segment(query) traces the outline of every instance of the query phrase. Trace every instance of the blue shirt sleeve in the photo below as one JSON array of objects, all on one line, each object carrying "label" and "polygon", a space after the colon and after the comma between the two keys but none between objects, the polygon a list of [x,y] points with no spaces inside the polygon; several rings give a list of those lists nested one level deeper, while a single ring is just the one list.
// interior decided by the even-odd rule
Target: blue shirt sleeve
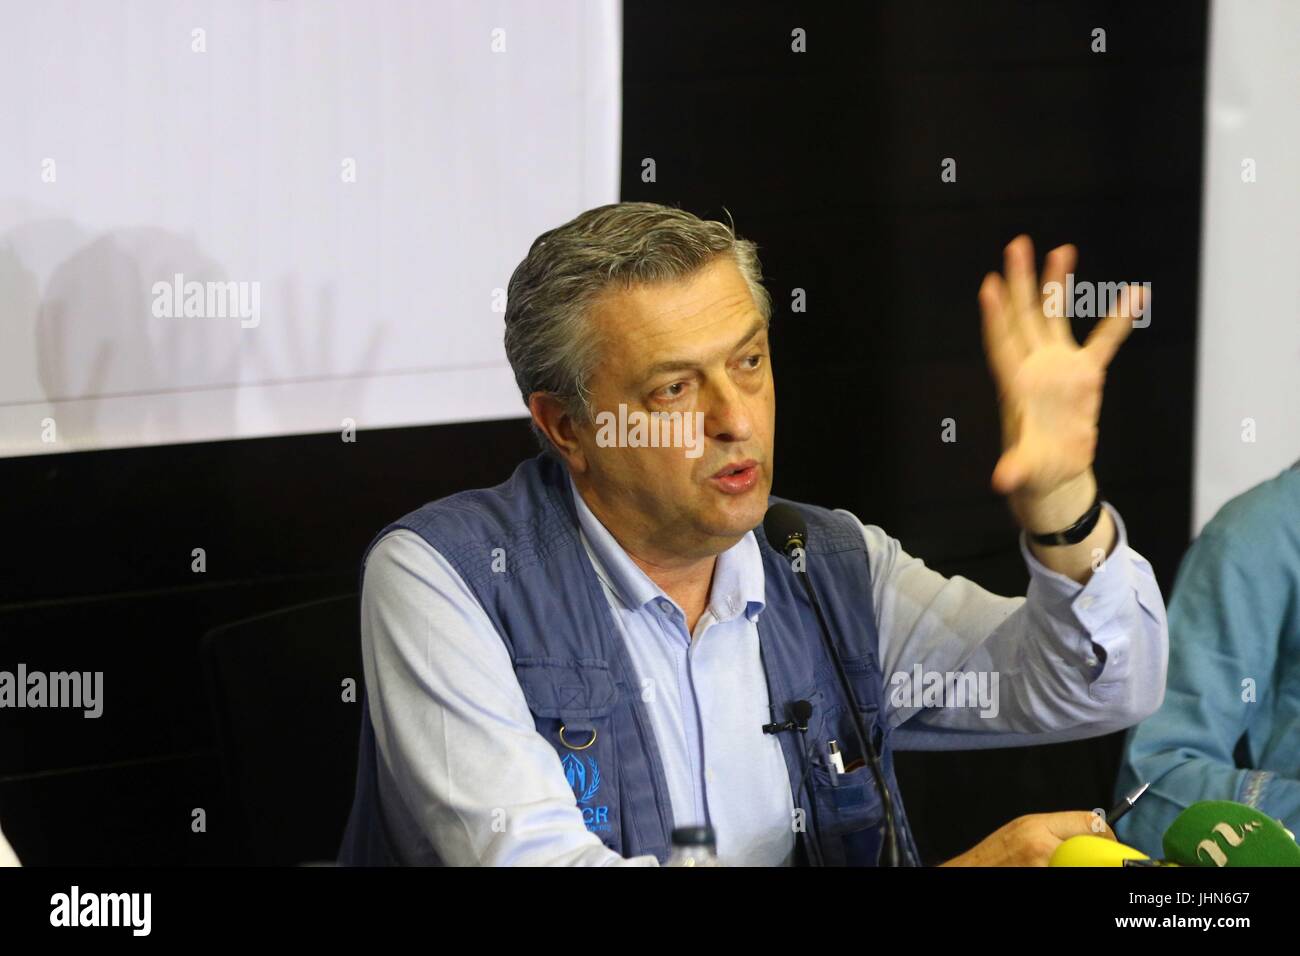
[{"label": "blue shirt sleeve", "polygon": [[[1050,743],[1111,733],[1135,724],[1160,706],[1169,644],[1164,604],[1150,564],[1128,544],[1125,528],[1116,511],[1107,504],[1117,529],[1117,543],[1085,586],[1051,570],[1036,559],[1021,536],[1021,551],[1031,575],[1026,597],[1005,597],[990,593],[963,576],[946,577],[930,569],[876,526],[863,526],[871,573],[886,704],[897,750],[973,749]],[[965,685],[976,694],[929,696],[940,681]]]},{"label": "blue shirt sleeve", "polygon": [[[1180,569],[1170,607],[1171,651],[1168,687],[1163,708],[1129,734],[1117,788],[1121,795],[1148,781],[1152,787],[1116,827],[1119,838],[1154,856],[1162,855],[1162,834],[1180,812],[1199,800],[1230,800],[1254,806],[1300,833],[1300,783],[1297,779],[1300,718],[1300,624],[1296,623],[1300,576],[1300,536],[1295,519],[1300,477],[1289,478],[1294,495],[1267,484],[1234,500],[1210,523],[1189,550]],[[1235,754],[1244,734],[1247,766],[1238,767]]]},{"label": "blue shirt sleeve", "polygon": [[585,826],[554,748],[538,733],[503,642],[474,595],[447,561],[423,539],[408,531],[394,531],[375,544],[366,563],[362,595],[362,656],[379,765],[381,807],[387,827],[409,863],[433,862],[433,854],[446,865],[659,865],[653,856],[623,858],[603,845]]}]

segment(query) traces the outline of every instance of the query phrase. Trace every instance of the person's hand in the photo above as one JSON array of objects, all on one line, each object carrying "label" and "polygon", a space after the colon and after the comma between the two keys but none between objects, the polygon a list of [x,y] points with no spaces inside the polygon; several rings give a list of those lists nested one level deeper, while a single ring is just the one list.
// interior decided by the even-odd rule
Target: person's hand
[{"label": "person's hand", "polygon": [[[1010,497],[1010,504],[1024,528],[1040,532],[1058,530],[1062,516],[1073,522],[1090,504],[1095,483],[1091,471],[1097,443],[1097,428],[1106,368],[1132,329],[1132,318],[1142,307],[1140,286],[1126,286],[1111,314],[1096,324],[1082,347],[1075,341],[1065,309],[1044,308],[1046,298],[1036,278],[1033,244],[1027,235],[1017,236],[1004,250],[1005,279],[995,271],[986,275],[979,292],[985,350],[999,397],[1004,449],[991,478],[993,489]],[[1060,290],[1077,262],[1077,250],[1065,244],[1049,252],[1044,265],[1044,283],[1059,283]]]},{"label": "person's hand", "polygon": [[946,862],[942,866],[1047,866],[1053,853],[1060,844],[1070,837],[1089,834],[1115,840],[1115,835],[1099,815],[1091,811],[1067,811],[1052,813],[1026,815],[1015,819],[1001,827],[970,850]]}]

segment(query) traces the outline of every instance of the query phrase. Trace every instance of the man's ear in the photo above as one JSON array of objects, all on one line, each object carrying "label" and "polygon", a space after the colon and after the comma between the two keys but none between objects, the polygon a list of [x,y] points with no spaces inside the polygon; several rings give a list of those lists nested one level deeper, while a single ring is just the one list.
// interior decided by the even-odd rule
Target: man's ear
[{"label": "man's ear", "polygon": [[579,473],[586,471],[585,453],[578,441],[573,421],[562,401],[553,394],[544,392],[534,392],[529,397],[528,405],[533,421],[547,437],[558,454],[574,472]]}]

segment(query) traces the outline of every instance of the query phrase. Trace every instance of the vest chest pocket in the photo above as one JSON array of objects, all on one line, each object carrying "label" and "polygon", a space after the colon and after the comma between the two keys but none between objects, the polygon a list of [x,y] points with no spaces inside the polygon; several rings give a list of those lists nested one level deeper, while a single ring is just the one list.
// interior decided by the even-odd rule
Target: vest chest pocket
[{"label": "vest chest pocket", "polygon": [[[825,742],[833,739],[837,741],[847,765],[866,755],[859,752],[854,722],[850,713],[850,707],[839,682],[832,674],[823,676],[820,686],[820,699],[829,702],[820,706],[820,757],[825,757]],[[843,661],[845,672],[857,701],[862,721],[878,753],[882,754],[888,737],[881,708],[880,673],[873,659],[844,657]]]},{"label": "vest chest pocket", "polygon": [[[876,865],[883,842],[884,814],[880,795],[864,753],[859,753],[858,739],[847,701],[838,682],[832,678],[822,693],[836,702],[824,712],[819,736],[823,751],[827,740],[836,740],[847,765],[858,764],[832,780],[825,753],[819,752],[810,773],[811,793],[816,814],[814,825],[818,830],[824,863],[829,866]],[[881,701],[881,675],[874,658],[868,655],[863,657],[842,657],[842,663],[857,701],[865,728],[884,764],[887,779],[889,763],[885,758],[886,735],[882,726]]]},{"label": "vest chest pocket", "polygon": [[884,678],[874,657],[868,655],[861,657],[842,657],[842,662],[847,676],[860,705],[864,711],[878,711],[883,693]]},{"label": "vest chest pocket", "polygon": [[618,688],[605,661],[543,658],[518,658],[515,662],[516,675],[538,731],[555,749],[586,828],[616,851],[620,845],[618,768],[614,760],[617,752],[613,712],[619,701]]},{"label": "vest chest pocket", "polygon": [[883,842],[883,806],[869,767],[864,765],[837,777],[833,783],[830,771],[819,762],[811,769],[810,780],[815,809],[815,825],[824,866],[875,865]]}]

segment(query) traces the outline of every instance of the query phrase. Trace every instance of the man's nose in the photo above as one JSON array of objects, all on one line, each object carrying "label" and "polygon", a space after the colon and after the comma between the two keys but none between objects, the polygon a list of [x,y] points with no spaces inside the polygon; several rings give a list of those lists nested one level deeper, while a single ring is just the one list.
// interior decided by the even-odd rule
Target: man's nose
[{"label": "man's nose", "polygon": [[728,380],[711,390],[711,400],[705,415],[705,433],[708,437],[721,442],[742,442],[751,439],[753,431],[752,416],[745,397],[734,383]]}]

